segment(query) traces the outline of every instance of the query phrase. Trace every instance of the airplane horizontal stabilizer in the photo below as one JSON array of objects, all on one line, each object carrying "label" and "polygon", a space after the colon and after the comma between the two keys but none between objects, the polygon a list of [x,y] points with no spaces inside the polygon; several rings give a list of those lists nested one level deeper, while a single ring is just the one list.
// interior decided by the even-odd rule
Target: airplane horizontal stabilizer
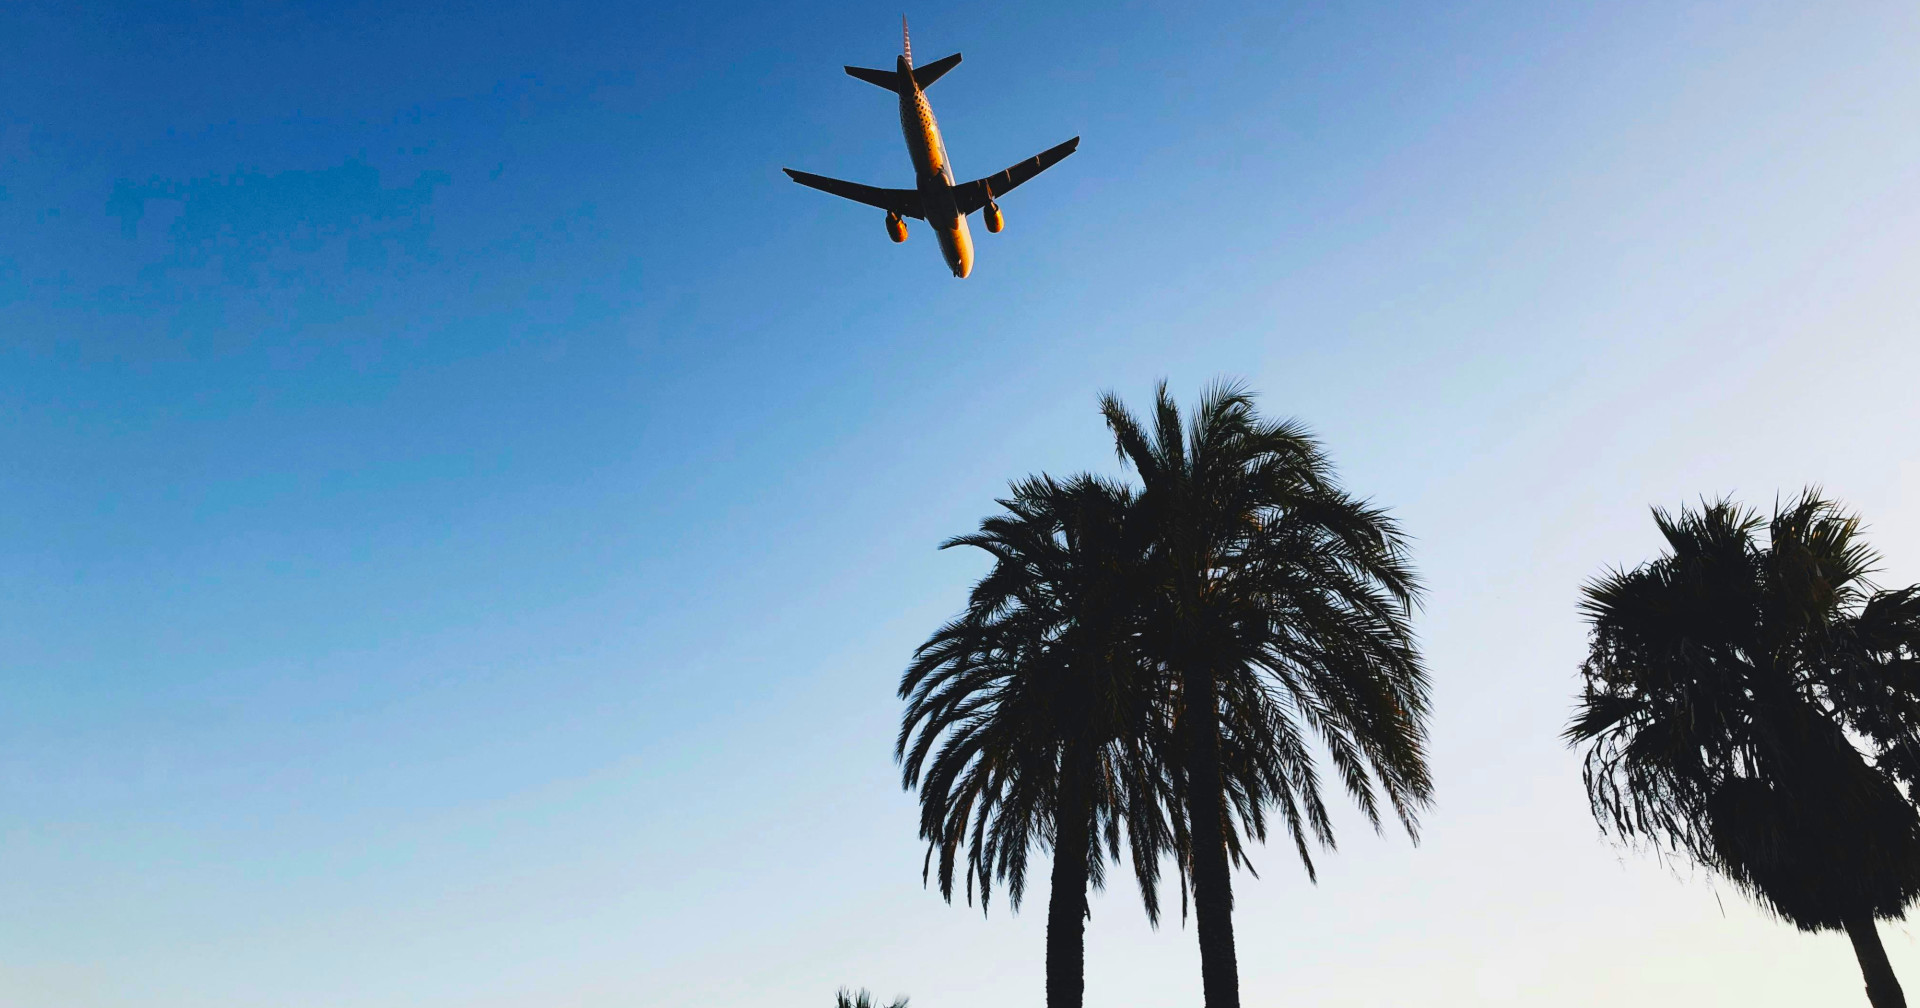
[{"label": "airplane horizontal stabilizer", "polygon": [[844,66],[845,72],[854,77],[897,93],[902,90],[900,76],[896,71],[849,66]]},{"label": "airplane horizontal stabilizer", "polygon": [[797,183],[848,199],[908,217],[925,219],[924,207],[919,191],[911,189],[886,189],[816,175],[791,169],[782,169]]},{"label": "airplane horizontal stabilizer", "polygon": [[954,196],[960,213],[967,214],[982,209],[992,200],[1000,197],[1076,151],[1080,137],[1071,139],[993,175],[954,187]]},{"label": "airplane horizontal stabilizer", "polygon": [[924,90],[929,87],[944,74],[961,62],[961,53],[956,53],[921,67],[913,68],[912,73],[919,87]]},{"label": "airplane horizontal stabilizer", "polygon": [[[891,70],[846,66],[844,70],[849,75],[897,93],[905,92],[905,81],[899,72]],[[924,90],[961,61],[961,54],[956,53],[950,56],[930,63],[925,66],[912,68],[912,75],[919,88]]]}]

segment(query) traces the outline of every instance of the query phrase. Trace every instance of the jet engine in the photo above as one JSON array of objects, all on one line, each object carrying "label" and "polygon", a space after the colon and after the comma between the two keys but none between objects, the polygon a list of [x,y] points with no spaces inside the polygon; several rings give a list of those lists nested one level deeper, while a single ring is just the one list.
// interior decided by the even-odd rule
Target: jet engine
[{"label": "jet engine", "polygon": [[903,219],[899,214],[889,211],[886,218],[886,226],[890,239],[895,243],[903,243],[907,237],[907,229]]},{"label": "jet engine", "polygon": [[988,202],[985,208],[984,219],[987,230],[991,233],[1000,233],[1003,229],[1005,224],[1002,212],[994,202]]}]

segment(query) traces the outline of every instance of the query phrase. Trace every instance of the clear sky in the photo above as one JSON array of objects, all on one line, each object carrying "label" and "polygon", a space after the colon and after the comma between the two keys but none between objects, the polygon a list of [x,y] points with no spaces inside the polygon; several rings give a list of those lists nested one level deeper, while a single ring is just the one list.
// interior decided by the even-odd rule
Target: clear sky
[{"label": "clear sky", "polygon": [[[1044,891],[1019,916],[949,906],[921,886],[913,809],[890,758],[897,676],[911,647],[957,607],[980,559],[933,549],[989,512],[1009,478],[1118,468],[1093,404],[1103,388],[1141,404],[1164,375],[1186,400],[1216,376],[1237,376],[1321,433],[1351,488],[1395,509],[1432,588],[1420,625],[1435,681],[1437,803],[1419,847],[1352,821],[1313,887],[1280,847],[1239,878],[1237,921],[1245,994],[1251,1005],[1864,1005],[1845,937],[1799,935],[1699,875],[1605,843],[1586,814],[1575,757],[1559,744],[1585,639],[1573,606],[1582,580],[1658,549],[1646,509],[1730,492],[1758,505],[1816,482],[1865,513],[1893,584],[1920,581],[1920,76],[1920,14],[1910,3],[958,4],[909,11],[920,56],[967,55],[931,93],[960,176],[978,177],[1078,133],[1080,152],[1005,200],[1008,230],[984,234],[972,279],[949,277],[924,227],[893,247],[877,212],[792,185],[782,165],[889,186],[910,182],[890,96],[842,75],[840,64],[890,65],[901,9],[865,3],[11,4],[0,10],[0,916],[0,1003],[21,1007],[822,1005],[845,983],[912,995],[917,1007],[1042,1004]],[[1149,929],[1126,886],[1096,899],[1088,941],[1089,1005],[1198,1005],[1192,928]],[[1905,925],[1883,927],[1897,972],[1920,993],[1920,939]]]}]

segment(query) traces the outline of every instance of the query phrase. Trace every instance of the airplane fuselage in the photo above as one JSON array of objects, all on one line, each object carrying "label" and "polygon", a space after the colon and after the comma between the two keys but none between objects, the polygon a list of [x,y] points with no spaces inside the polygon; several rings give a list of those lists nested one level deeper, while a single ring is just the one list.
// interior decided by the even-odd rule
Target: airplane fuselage
[{"label": "airplane fuselage", "polygon": [[[915,170],[916,186],[924,206],[925,219],[934,232],[948,266],[956,277],[964,278],[970,273],[974,256],[973,246],[965,215],[958,208],[953,191],[954,179],[942,137],[925,93],[916,82],[899,91],[900,117],[906,144]],[[903,56],[896,59],[898,72],[905,81],[913,82],[910,62]]]}]

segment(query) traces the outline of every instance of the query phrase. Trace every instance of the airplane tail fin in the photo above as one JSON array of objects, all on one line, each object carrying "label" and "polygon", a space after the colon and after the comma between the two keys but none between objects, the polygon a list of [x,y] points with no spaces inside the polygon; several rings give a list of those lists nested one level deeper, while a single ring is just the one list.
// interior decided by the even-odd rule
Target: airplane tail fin
[{"label": "airplane tail fin", "polygon": [[907,23],[907,18],[903,13],[902,22],[903,44],[903,54],[910,68],[912,64],[912,58],[910,36]]}]

